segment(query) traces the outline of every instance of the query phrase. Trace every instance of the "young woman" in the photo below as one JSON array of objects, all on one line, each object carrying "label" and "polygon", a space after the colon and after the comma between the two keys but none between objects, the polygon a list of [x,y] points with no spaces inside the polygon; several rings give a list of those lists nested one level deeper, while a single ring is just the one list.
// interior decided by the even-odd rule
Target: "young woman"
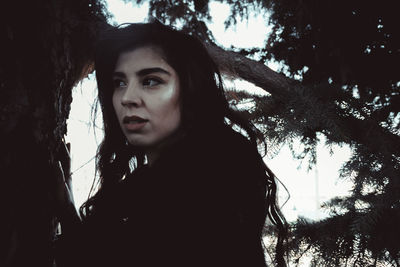
[{"label": "young woman", "polygon": [[[273,174],[266,166],[257,150],[257,131],[250,123],[242,119],[230,109],[224,94],[220,74],[215,64],[200,41],[193,37],[155,22],[147,24],[130,24],[108,30],[99,41],[95,63],[99,94],[104,123],[104,138],[97,155],[97,165],[100,176],[100,190],[80,208],[81,221],[73,213],[71,197],[67,190],[61,198],[66,203],[61,218],[63,236],[58,245],[58,266],[86,266],[236,266],[257,267],[265,266],[262,233],[267,217],[271,223],[276,225],[282,236],[286,225],[275,203],[276,186]],[[283,267],[282,240],[280,235],[277,247],[277,264]],[[239,131],[232,130],[234,124]]]}]

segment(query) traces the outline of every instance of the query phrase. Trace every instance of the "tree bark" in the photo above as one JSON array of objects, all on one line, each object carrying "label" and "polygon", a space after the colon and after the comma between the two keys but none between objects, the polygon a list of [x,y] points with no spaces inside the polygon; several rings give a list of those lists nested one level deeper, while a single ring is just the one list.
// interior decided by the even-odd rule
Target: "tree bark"
[{"label": "tree bark", "polygon": [[206,44],[207,49],[218,65],[221,72],[232,77],[238,77],[251,83],[263,89],[267,92],[275,96],[275,97],[283,99],[287,97],[294,86],[298,86],[299,83],[283,75],[272,70],[263,63],[248,58],[236,52],[225,50],[215,45]]},{"label": "tree bark", "polygon": [[42,0],[44,1],[9,1],[2,5],[2,13],[0,25],[0,40],[2,44],[0,70],[0,189],[2,226],[0,230],[0,266],[53,266],[53,240],[55,236],[55,208],[52,202],[53,186],[52,163],[58,160],[58,151],[66,130],[66,124],[72,99],[71,90],[87,71],[93,58],[93,47],[98,30],[106,21],[101,6],[94,1]]}]

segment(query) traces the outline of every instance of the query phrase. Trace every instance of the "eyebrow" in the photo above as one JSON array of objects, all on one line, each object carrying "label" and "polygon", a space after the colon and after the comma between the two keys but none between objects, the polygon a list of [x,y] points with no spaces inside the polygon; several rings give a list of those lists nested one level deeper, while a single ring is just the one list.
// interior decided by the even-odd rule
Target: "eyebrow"
[{"label": "eyebrow", "polygon": [[[140,76],[144,76],[153,73],[161,73],[166,74],[170,76],[171,76],[171,73],[167,71],[166,70],[161,68],[156,67],[154,68],[148,68],[142,69],[136,72],[136,75]],[[112,76],[115,78],[124,78],[126,77],[125,73],[116,71],[118,72],[114,72]]]},{"label": "eyebrow", "polygon": [[155,68],[148,68],[140,70],[137,72],[135,73],[139,76],[143,76],[153,73],[163,73],[168,75],[172,75],[169,72],[164,69],[157,67]]},{"label": "eyebrow", "polygon": [[122,72],[113,72],[112,77],[115,78],[124,78],[127,76]]}]

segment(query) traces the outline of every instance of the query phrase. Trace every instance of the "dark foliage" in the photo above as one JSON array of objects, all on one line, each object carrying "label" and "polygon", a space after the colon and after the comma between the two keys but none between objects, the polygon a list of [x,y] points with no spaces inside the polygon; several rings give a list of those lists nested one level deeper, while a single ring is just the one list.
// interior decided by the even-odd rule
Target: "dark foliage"
[{"label": "dark foliage", "polygon": [[[274,60],[282,63],[282,73],[299,82],[288,83],[290,88],[267,88],[250,66],[238,76],[254,83],[272,94],[264,96],[254,96],[244,93],[236,93],[232,99],[232,103],[254,102],[255,108],[242,112],[264,130],[273,151],[285,143],[291,144],[294,138],[300,138],[304,146],[303,152],[295,156],[300,159],[309,158],[311,165],[315,160],[315,149],[319,134],[325,135],[328,144],[349,145],[353,150],[352,158],[342,167],[341,176],[355,182],[351,197],[333,200],[323,205],[333,213],[329,219],[312,223],[303,218],[293,225],[293,236],[290,243],[295,259],[308,251],[313,253],[313,266],[378,266],[384,263],[400,267],[400,232],[396,226],[400,224],[399,211],[400,185],[400,73],[396,66],[400,59],[400,31],[398,27],[396,1],[321,1],[315,0],[299,1],[247,1],[227,0],[222,2],[231,5],[231,15],[226,22],[227,26],[233,25],[239,20],[247,18],[251,12],[262,12],[268,16],[273,28],[265,47],[250,49],[232,49],[238,54],[253,58],[259,58],[261,62]],[[214,39],[205,25],[209,17],[206,1],[187,1],[150,1],[150,14],[167,23],[177,25],[198,36],[206,42],[214,44]]]},{"label": "dark foliage", "polygon": [[288,67],[289,75],[301,74],[303,85],[313,89],[315,95],[321,95],[320,100],[328,106],[334,103],[336,111],[345,126],[329,132],[327,127],[312,127],[312,132],[318,132],[319,128],[326,134],[330,141],[347,143],[353,148],[353,156],[342,168],[342,175],[355,181],[351,197],[330,202],[326,207],[332,211],[342,210],[325,221],[310,223],[298,221],[295,228],[296,242],[301,241],[316,252],[315,261],[334,266],[347,264],[356,266],[377,265],[384,262],[398,266],[400,259],[400,246],[397,241],[400,237],[400,232],[396,226],[400,224],[399,209],[400,185],[400,155],[398,150],[400,130],[399,116],[400,106],[400,73],[395,66],[400,59],[400,32],[397,26],[397,14],[394,0],[380,3],[373,1],[352,1],[348,2],[326,1],[266,1],[271,11],[271,22],[275,27],[265,51],[265,58],[284,62]]},{"label": "dark foliage", "polygon": [[[384,264],[400,266],[400,230],[399,202],[400,196],[400,73],[396,67],[400,57],[400,31],[398,27],[396,1],[353,1],[283,0],[249,1],[225,0],[231,7],[231,15],[225,24],[232,27],[238,20],[247,18],[252,11],[269,15],[273,30],[265,47],[244,50],[232,48],[235,56],[261,59],[250,63],[237,60],[237,66],[244,71],[233,74],[256,84],[271,93],[264,96],[251,96],[245,93],[236,93],[232,102],[253,101],[254,108],[243,112],[266,133],[272,152],[297,138],[301,139],[305,149],[296,158],[315,160],[315,148],[319,134],[325,135],[329,144],[349,145],[353,151],[352,158],[342,167],[342,176],[355,182],[351,197],[334,199],[323,205],[332,212],[330,217],[322,221],[311,222],[303,218],[293,225],[293,234],[289,243],[294,260],[307,253],[313,256],[313,266],[378,266]],[[26,266],[24,260],[29,259],[30,266],[50,266],[54,211],[50,200],[50,168],[47,160],[58,159],[57,152],[66,129],[65,122],[68,117],[72,86],[90,71],[94,41],[99,28],[105,25],[106,17],[102,2],[93,0],[71,1],[51,1],[3,2],[0,26],[1,49],[0,78],[0,192],[3,214],[0,265]],[[179,26],[214,46],[215,40],[205,24],[210,18],[207,0],[157,1],[150,0],[150,14],[163,22]],[[282,72],[298,81],[291,81],[272,89],[256,69],[256,65],[272,59],[282,63]]]}]

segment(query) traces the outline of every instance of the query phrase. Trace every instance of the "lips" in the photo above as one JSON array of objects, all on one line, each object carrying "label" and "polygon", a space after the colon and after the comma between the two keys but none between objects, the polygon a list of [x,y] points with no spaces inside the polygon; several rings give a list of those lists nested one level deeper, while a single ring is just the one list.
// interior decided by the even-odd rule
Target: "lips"
[{"label": "lips", "polygon": [[142,118],[138,116],[125,116],[123,119],[123,124],[125,128],[129,131],[137,131],[144,127],[148,121],[147,119]]}]

